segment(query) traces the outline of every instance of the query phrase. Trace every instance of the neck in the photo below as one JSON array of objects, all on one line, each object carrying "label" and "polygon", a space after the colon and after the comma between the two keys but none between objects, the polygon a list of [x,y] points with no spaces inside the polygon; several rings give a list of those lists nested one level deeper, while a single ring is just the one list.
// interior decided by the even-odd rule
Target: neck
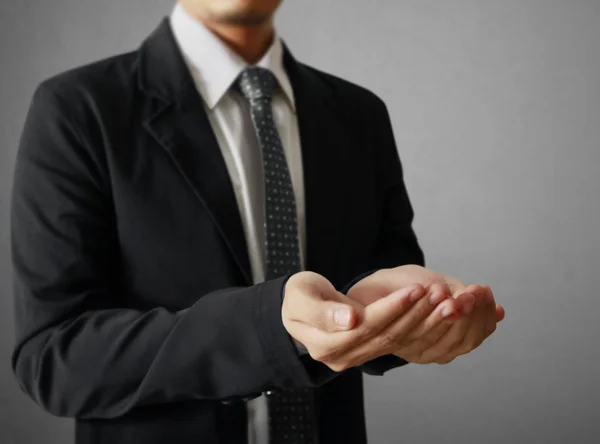
[{"label": "neck", "polygon": [[217,22],[194,13],[188,10],[191,14],[249,64],[253,65],[259,61],[268,50],[273,41],[274,33],[274,25],[272,17],[263,23],[250,25],[244,24]]},{"label": "neck", "polygon": [[217,23],[203,22],[206,27],[216,35],[249,64],[255,64],[261,59],[268,50],[273,40],[274,32],[274,28],[272,22],[264,25],[254,26],[246,26],[232,25]]}]

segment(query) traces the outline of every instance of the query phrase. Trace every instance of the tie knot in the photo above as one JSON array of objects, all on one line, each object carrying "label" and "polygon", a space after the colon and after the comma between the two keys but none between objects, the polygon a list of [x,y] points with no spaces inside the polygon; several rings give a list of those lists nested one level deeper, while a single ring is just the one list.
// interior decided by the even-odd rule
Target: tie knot
[{"label": "tie knot", "polygon": [[276,86],[276,79],[272,72],[267,69],[259,67],[252,67],[244,70],[239,76],[238,83],[240,90],[245,97],[251,101],[263,98],[271,100]]}]

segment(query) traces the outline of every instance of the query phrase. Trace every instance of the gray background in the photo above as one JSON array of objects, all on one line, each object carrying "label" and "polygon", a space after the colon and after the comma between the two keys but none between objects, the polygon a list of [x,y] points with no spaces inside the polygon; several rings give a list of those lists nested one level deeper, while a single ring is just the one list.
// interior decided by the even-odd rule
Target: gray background
[{"label": "gray background", "polygon": [[[448,366],[408,366],[380,378],[367,379],[368,425],[372,443],[600,443],[600,352],[597,342],[600,331],[598,296],[600,253],[600,175],[600,0],[376,0],[287,0],[277,19],[280,31],[298,58],[372,89],[388,102],[416,214],[415,227],[428,257],[428,266],[470,282],[490,284],[507,311],[507,319],[482,348]],[[48,417],[18,391],[10,370],[9,357],[13,341],[9,257],[8,204],[13,162],[24,117],[34,86],[41,80],[64,69],[136,47],[172,6],[168,0],[78,0],[28,1],[2,1],[0,11],[0,444],[72,443],[72,421]]]}]

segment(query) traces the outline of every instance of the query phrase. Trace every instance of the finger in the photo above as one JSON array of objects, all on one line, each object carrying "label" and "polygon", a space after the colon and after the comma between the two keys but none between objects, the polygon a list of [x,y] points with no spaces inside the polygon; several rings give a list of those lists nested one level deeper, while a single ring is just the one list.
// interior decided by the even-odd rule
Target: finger
[{"label": "finger", "polygon": [[461,343],[452,352],[432,359],[437,363],[440,359],[443,360],[449,356],[457,356],[469,353],[480,346],[483,342],[496,328],[496,323],[495,304],[493,295],[489,286],[468,286],[469,290],[477,297],[477,303],[475,309],[471,317],[472,321],[466,334]]},{"label": "finger", "polygon": [[497,305],[492,291],[490,287],[486,285],[485,290],[487,297],[487,302],[486,307],[488,315],[487,314],[485,325],[484,327],[485,339],[495,331],[497,327],[498,317],[496,309]]},{"label": "finger", "polygon": [[[406,336],[405,347],[410,346],[413,342],[420,341],[427,337],[434,330],[440,326],[444,325],[448,328],[461,316],[463,316],[464,308],[461,301],[449,298],[440,303],[425,319],[414,327]],[[432,341],[430,337],[427,341],[430,347],[435,344],[438,340]]]},{"label": "finger", "polygon": [[463,355],[469,353],[480,346],[488,335],[486,325],[488,324],[490,316],[490,312],[488,307],[480,307],[473,315],[473,320],[467,333],[461,344],[458,346],[453,354],[455,356]]},{"label": "finger", "polygon": [[[353,343],[357,344],[376,334],[397,317],[401,316],[426,294],[424,287],[419,284],[413,284],[397,290],[385,297],[356,312],[357,317],[356,321],[352,329],[348,329],[343,335],[338,335],[334,338],[323,336],[320,339],[326,348],[330,345],[344,343]],[[317,311],[322,307],[323,301],[318,307],[311,310],[307,307],[303,308],[308,311]],[[327,318],[332,316],[323,316]]]},{"label": "finger", "polygon": [[[423,353],[423,361],[428,362],[447,363],[459,355],[467,353],[479,346],[487,336],[486,332],[486,307],[490,300],[491,295],[487,294],[489,287],[477,285],[471,285],[462,290],[463,292],[468,291],[468,293],[462,293],[455,297],[459,300],[464,299],[463,305],[465,314],[470,315],[472,310],[478,310],[472,314],[470,321],[467,319],[462,322],[462,329],[449,332],[444,340],[441,337],[438,342]],[[469,293],[471,296],[465,299]],[[460,335],[464,336],[460,340]],[[432,339],[430,334],[429,340]]]},{"label": "finger", "polygon": [[376,334],[388,324],[401,315],[426,294],[424,287],[418,283],[402,288],[375,302],[361,310],[359,325],[348,331],[340,331],[329,333],[305,324],[301,334],[306,337],[314,352],[313,358],[320,361],[326,360],[333,362],[343,358],[348,361],[350,351],[354,350],[357,346],[372,336]]},{"label": "finger", "polygon": [[457,296],[453,299],[457,304],[457,310],[459,314],[470,315],[475,307],[476,302],[477,298],[476,294],[472,292],[463,292]]},{"label": "finger", "polygon": [[497,304],[496,307],[496,314],[497,322],[500,322],[504,320],[505,318],[505,311],[502,305]]},{"label": "finger", "polygon": [[422,356],[425,351],[433,347],[445,336],[456,321],[451,319],[445,319],[419,338],[402,346],[393,352],[395,355],[400,356],[408,361],[415,360]]},{"label": "finger", "polygon": [[482,286],[482,289],[483,297],[487,306],[495,309],[496,305],[497,306],[493,292],[490,286]]},{"label": "finger", "polygon": [[455,360],[456,358],[457,357],[452,355],[448,355],[437,359],[435,362],[436,363],[440,365],[445,365],[449,364]]},{"label": "finger", "polygon": [[326,293],[315,294],[307,291],[302,293],[302,297],[294,297],[288,302],[289,312],[289,319],[296,322],[306,324],[327,332],[345,331],[353,328],[356,324],[360,307],[355,301],[352,301],[344,295],[332,289]]},{"label": "finger", "polygon": [[[406,335],[408,342],[405,346],[409,346],[413,342],[418,341],[429,335],[440,326],[442,330],[446,330],[456,321],[457,316],[461,316],[461,302],[451,298],[443,301],[421,322],[417,325]],[[436,340],[430,345],[434,345],[437,340]],[[430,339],[428,342],[432,342]]]},{"label": "finger", "polygon": [[[362,362],[372,359],[377,356],[391,352],[399,347],[398,345],[413,328],[421,323],[442,301],[450,306],[451,310],[441,310],[443,316],[447,317],[456,311],[456,302],[450,298],[449,288],[442,284],[435,284],[429,287],[428,297],[424,297],[416,303],[402,315],[397,317],[384,328],[373,331],[368,335],[363,337],[363,341],[347,355],[350,360],[358,362]],[[360,326],[355,330],[360,335]]]},{"label": "finger", "polygon": [[411,310],[416,305],[423,305],[423,301],[427,302],[424,297],[427,293],[424,287],[419,284],[414,284],[402,288],[381,299],[367,306],[362,310],[359,324],[354,332],[352,332],[353,340],[365,340],[377,334],[396,319],[403,316],[406,312]]},{"label": "finger", "polygon": [[477,311],[473,315],[473,322],[462,343],[456,351],[456,355],[461,355],[469,353],[480,346],[487,337],[495,331],[496,327],[496,318],[494,297],[489,286],[482,286],[480,290],[482,294],[483,303],[477,307]]},{"label": "finger", "polygon": [[[465,316],[464,309],[465,305],[473,304],[473,295],[466,293],[456,299],[450,298],[444,301],[420,324],[411,331],[407,336],[405,343],[395,353],[400,356],[415,357],[419,357],[428,349],[434,347],[449,330],[456,321]],[[461,300],[466,298],[466,302]]]},{"label": "finger", "polygon": [[496,321],[499,322],[503,321],[505,317],[505,312],[504,307],[499,304],[495,304],[495,298],[492,289],[488,285],[487,289],[492,297],[493,300],[495,305],[496,315]]},{"label": "finger", "polygon": [[423,298],[412,306],[407,312],[395,319],[393,323],[389,323],[384,330],[390,336],[395,336],[398,338],[406,334],[412,330],[425,320],[444,301],[449,301],[445,305],[446,309],[439,311],[445,318],[455,314],[458,304],[448,300],[450,297],[450,293],[448,287],[442,284],[434,284],[428,287],[427,296]]},{"label": "finger", "polygon": [[419,361],[423,363],[429,363],[434,362],[443,356],[455,354],[455,350],[461,345],[472,323],[472,316],[464,317],[454,323],[445,335],[432,347],[424,351],[420,357]]},{"label": "finger", "polygon": [[443,317],[440,312],[443,310],[443,306],[450,302],[450,300],[443,302],[425,321],[407,335],[406,340],[393,353],[410,361],[412,357],[420,357],[428,349],[434,347],[449,330],[456,321],[455,319]]},{"label": "finger", "polygon": [[455,298],[465,293],[469,293],[473,295],[475,302],[474,306],[480,306],[488,301],[488,295],[486,294],[486,290],[485,286],[475,284],[471,284],[453,295]]}]

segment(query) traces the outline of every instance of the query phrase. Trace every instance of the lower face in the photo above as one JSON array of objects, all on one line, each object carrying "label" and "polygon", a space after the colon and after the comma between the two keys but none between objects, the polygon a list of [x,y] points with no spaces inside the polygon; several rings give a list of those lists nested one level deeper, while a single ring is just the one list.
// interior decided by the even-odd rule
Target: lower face
[{"label": "lower face", "polygon": [[192,0],[188,1],[189,5],[197,9],[197,13],[213,21],[224,23],[246,25],[261,24],[271,19],[280,4],[283,0]]}]

